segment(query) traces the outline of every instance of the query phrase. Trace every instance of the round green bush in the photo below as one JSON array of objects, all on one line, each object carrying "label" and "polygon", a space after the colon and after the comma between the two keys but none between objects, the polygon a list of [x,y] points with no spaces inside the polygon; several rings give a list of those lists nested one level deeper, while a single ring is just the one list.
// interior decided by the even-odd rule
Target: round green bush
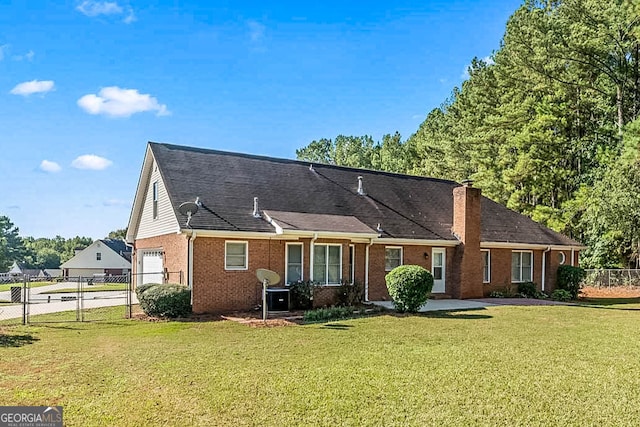
[{"label": "round green bush", "polygon": [[395,268],[387,274],[385,278],[388,291],[398,312],[408,312],[413,313],[417,312],[420,307],[426,303],[433,286],[433,277],[429,271],[418,265],[403,265]]},{"label": "round green bush", "polygon": [[138,286],[137,293],[140,305],[144,312],[149,316],[166,317],[170,318],[185,317],[191,314],[192,309],[191,304],[191,291],[185,285],[171,284],[153,284],[150,286],[146,286],[141,290]]},{"label": "round green bush", "polygon": [[528,298],[534,298],[536,295],[537,291],[537,287],[535,283],[528,281],[530,282],[526,282],[518,283],[518,293],[522,296]]},{"label": "round green bush", "polygon": [[580,267],[576,267],[567,265],[561,265],[557,271],[557,288],[568,291],[571,294],[572,300],[577,298],[586,274],[585,270]]}]

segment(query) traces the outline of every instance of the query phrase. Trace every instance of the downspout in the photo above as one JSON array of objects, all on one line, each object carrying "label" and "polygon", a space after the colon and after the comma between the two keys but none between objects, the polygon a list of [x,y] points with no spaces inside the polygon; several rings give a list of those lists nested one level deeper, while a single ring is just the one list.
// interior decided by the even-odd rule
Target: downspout
[{"label": "downspout", "polygon": [[370,243],[366,246],[365,253],[365,302],[369,302],[369,252],[370,248],[373,244],[373,239],[370,239]]},{"label": "downspout", "polygon": [[313,263],[314,251],[314,244],[315,242],[318,238],[318,234],[314,232],[314,235],[310,242],[310,250],[309,281],[313,282],[313,269],[314,261]]},{"label": "downspout", "polygon": [[542,261],[542,278],[541,285],[542,289],[540,289],[544,292],[545,291],[546,277],[546,254],[550,252],[551,251],[551,247],[550,246],[543,252]]},{"label": "downspout", "polygon": [[191,234],[188,243],[188,263],[187,270],[188,268],[187,278],[188,284],[187,282],[188,287],[191,291],[191,303],[193,306],[193,247],[193,243],[197,236],[196,231],[192,229]]},{"label": "downspout", "polygon": [[574,266],[574,254],[575,250],[573,246],[571,249],[571,266]]}]

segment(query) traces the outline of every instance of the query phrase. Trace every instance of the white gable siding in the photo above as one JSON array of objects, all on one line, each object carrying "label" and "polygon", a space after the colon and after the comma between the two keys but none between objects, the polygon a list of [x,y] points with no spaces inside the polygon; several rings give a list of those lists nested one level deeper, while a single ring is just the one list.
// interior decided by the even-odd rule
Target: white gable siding
[{"label": "white gable siding", "polygon": [[[131,263],[115,252],[101,241],[96,241],[69,260],[61,265],[61,269],[93,269],[103,271],[106,269],[131,269]],[[97,253],[101,253],[101,259],[97,260]]]},{"label": "white gable siding", "polygon": [[[180,228],[170,201],[162,178],[154,160],[149,181],[147,182],[142,210],[140,217],[138,229],[135,238],[140,239],[166,234],[179,232]],[[153,183],[158,181],[158,213],[157,218],[153,219]]]}]

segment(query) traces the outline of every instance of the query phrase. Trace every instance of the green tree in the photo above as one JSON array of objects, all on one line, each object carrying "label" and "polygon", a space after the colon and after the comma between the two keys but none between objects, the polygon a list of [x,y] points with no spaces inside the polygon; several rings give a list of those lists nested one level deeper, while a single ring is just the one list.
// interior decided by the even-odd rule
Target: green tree
[{"label": "green tree", "polygon": [[19,229],[10,220],[7,216],[0,216],[0,271],[7,271],[11,264],[15,261],[22,262],[27,251],[21,238],[19,235]]},{"label": "green tree", "polygon": [[124,239],[126,238],[127,228],[122,228],[124,229],[119,229],[109,232],[107,238],[112,239]]}]

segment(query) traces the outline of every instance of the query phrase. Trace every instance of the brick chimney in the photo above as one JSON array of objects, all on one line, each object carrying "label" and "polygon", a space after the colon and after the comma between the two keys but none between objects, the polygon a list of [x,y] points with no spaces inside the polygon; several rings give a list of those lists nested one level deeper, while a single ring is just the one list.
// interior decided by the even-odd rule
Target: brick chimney
[{"label": "brick chimney", "polygon": [[483,297],[483,263],[480,248],[481,220],[481,190],[473,187],[473,181],[465,180],[460,187],[453,188],[453,223],[452,232],[462,243],[456,247],[454,258],[454,279],[457,283],[452,284],[453,298],[478,298]]}]

